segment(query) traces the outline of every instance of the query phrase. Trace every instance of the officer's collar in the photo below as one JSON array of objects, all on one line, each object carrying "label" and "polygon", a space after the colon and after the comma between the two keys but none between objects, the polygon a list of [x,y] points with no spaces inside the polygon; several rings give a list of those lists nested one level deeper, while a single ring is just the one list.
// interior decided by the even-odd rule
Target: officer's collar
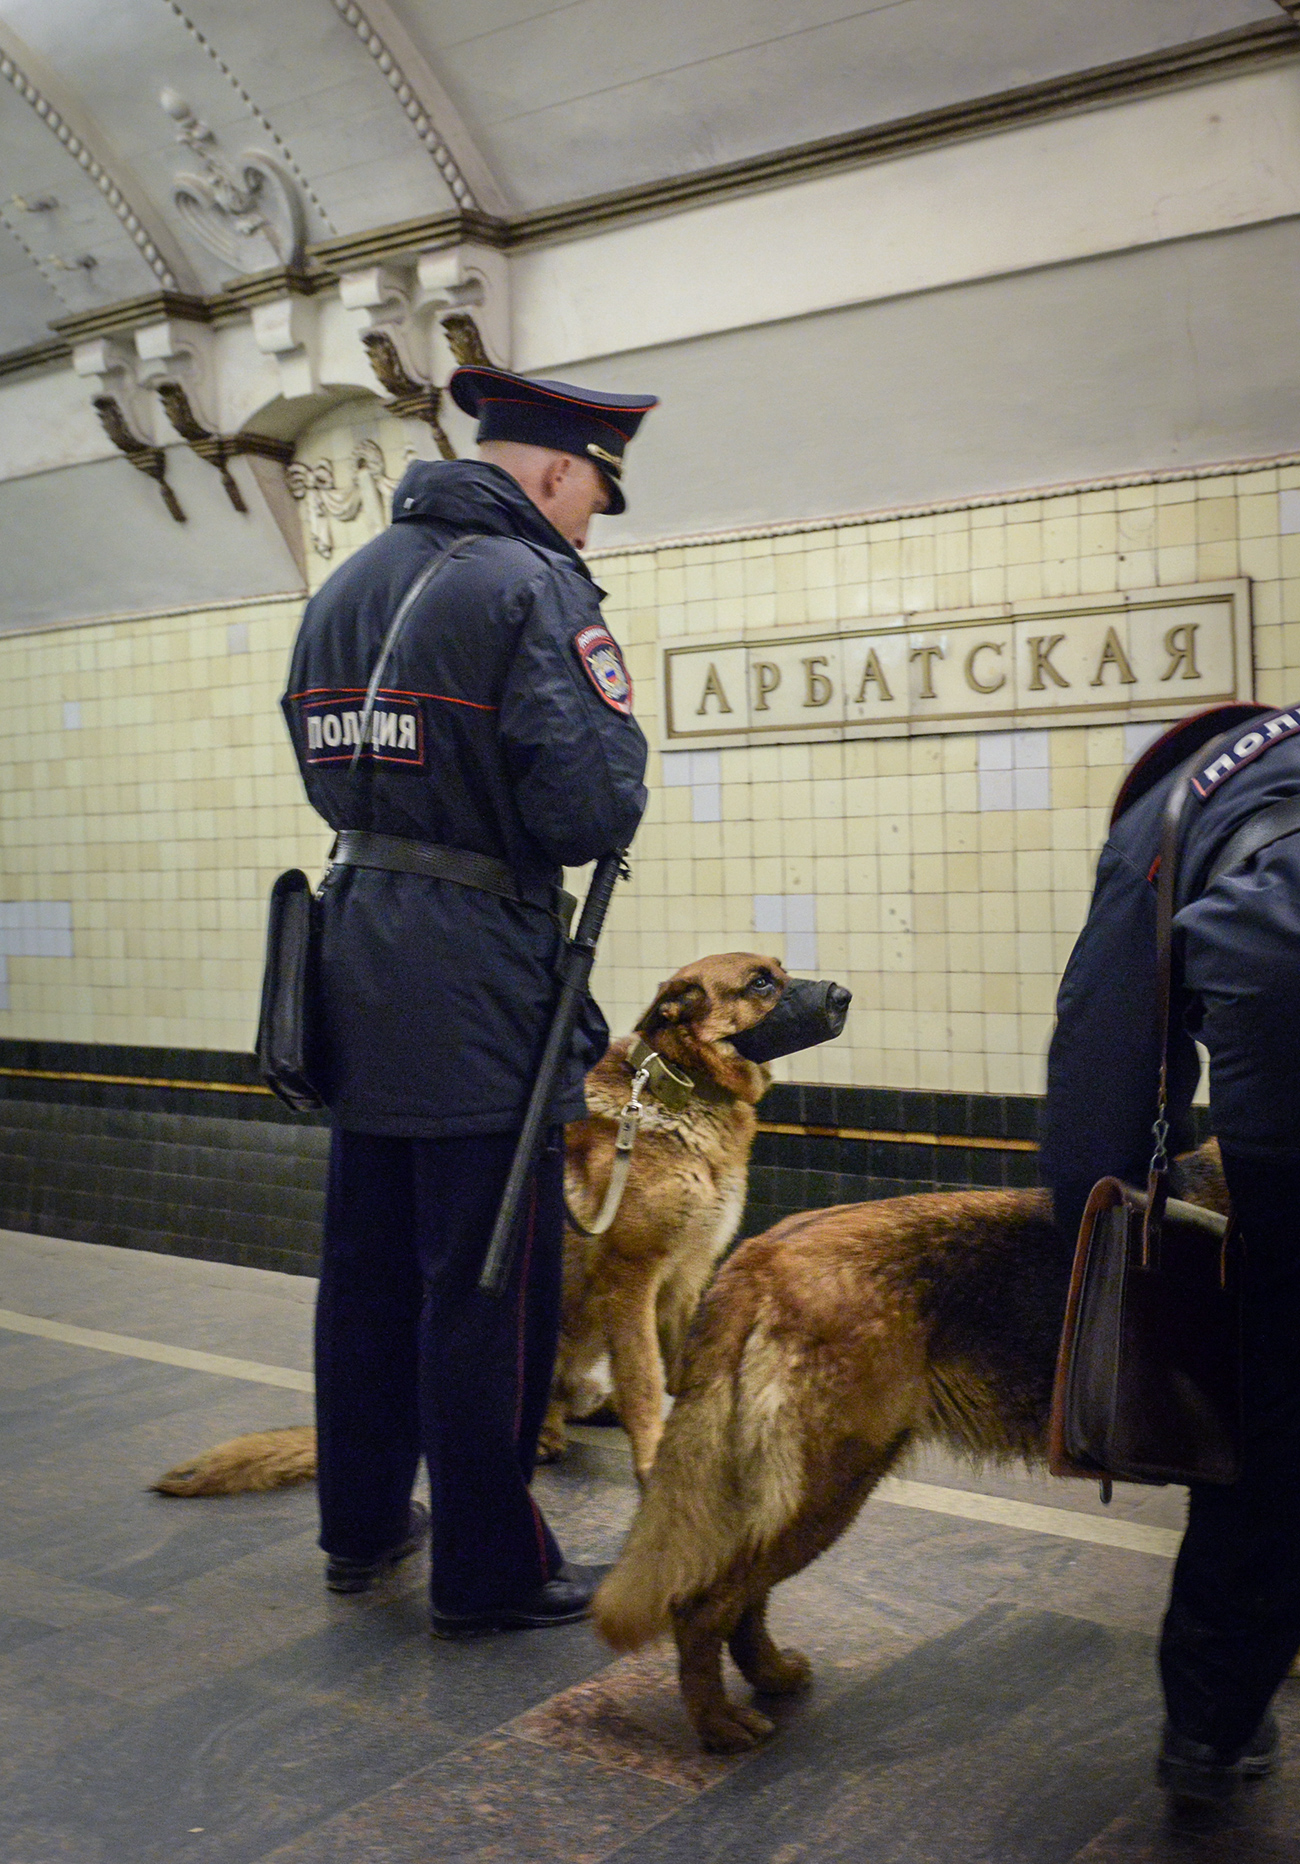
[{"label": "officer's collar", "polygon": [[634,1072],[646,1071],[649,1091],[670,1111],[679,1112],[685,1108],[695,1092],[695,1085],[690,1076],[676,1069],[638,1035],[632,1038],[627,1058]]},{"label": "officer's collar", "polygon": [[393,522],[426,519],[476,532],[513,538],[564,559],[590,581],[592,575],[580,554],[539,509],[510,474],[494,463],[481,460],[431,461],[413,461],[396,488],[393,501]]}]

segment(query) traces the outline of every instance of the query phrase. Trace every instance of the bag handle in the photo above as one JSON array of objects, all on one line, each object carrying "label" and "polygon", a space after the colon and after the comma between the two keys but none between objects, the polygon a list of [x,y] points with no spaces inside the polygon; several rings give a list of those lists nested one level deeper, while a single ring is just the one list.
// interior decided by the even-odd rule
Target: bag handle
[{"label": "bag handle", "polygon": [[385,669],[413,607],[441,571],[451,560],[461,545],[480,540],[483,534],[467,534],[458,538],[432,561],[421,568],[408,586],[389,627],[373,669],[366,693],[359,725],[357,743],[350,761],[349,774],[355,772],[368,736],[371,720]]},{"label": "bag handle", "polygon": [[1169,1188],[1168,1125],[1168,1064],[1173,985],[1172,943],[1179,865],[1193,773],[1208,762],[1241,731],[1240,721],[1196,751],[1179,769],[1167,797],[1162,820],[1160,849],[1156,877],[1156,944],[1158,1019],[1160,1047],[1157,1114],[1152,1128],[1154,1147],[1148,1170],[1147,1204],[1142,1227],[1141,1259],[1143,1268],[1151,1267],[1158,1254]]}]

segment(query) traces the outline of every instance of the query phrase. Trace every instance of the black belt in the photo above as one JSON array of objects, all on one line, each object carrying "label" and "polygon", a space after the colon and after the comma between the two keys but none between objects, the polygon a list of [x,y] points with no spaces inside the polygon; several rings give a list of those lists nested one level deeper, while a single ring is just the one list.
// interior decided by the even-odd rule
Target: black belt
[{"label": "black belt", "polygon": [[522,888],[508,864],[473,851],[451,848],[414,839],[358,830],[339,830],[330,857],[332,865],[347,865],[446,880],[462,886],[481,890],[520,904],[530,904],[555,913],[559,889],[552,887]]},{"label": "black belt", "polygon": [[1300,795],[1292,795],[1260,811],[1238,828],[1213,860],[1204,884],[1206,889],[1224,874],[1242,865],[1265,848],[1282,839],[1300,833]]}]

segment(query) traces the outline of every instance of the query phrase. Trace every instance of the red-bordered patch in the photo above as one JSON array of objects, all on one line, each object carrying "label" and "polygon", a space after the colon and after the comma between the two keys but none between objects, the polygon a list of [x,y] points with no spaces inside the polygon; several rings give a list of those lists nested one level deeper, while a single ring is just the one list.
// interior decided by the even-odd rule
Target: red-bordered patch
[{"label": "red-bordered patch", "polygon": [[[352,693],[315,695],[300,703],[305,764],[311,765],[351,762],[356,751],[364,704],[364,694]],[[418,701],[379,694],[369,721],[362,760],[419,768],[426,763],[422,712]]]},{"label": "red-bordered patch", "polygon": [[603,625],[594,624],[581,630],[574,638],[573,645],[588,676],[599,695],[611,708],[624,715],[630,715],[633,708],[633,693],[632,682],[617,644]]}]

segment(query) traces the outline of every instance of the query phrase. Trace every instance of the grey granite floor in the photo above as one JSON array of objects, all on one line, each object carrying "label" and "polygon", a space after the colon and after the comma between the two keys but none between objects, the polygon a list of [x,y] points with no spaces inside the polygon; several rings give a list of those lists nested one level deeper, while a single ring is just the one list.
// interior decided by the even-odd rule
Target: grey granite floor
[{"label": "grey granite floor", "polygon": [[[584,1625],[454,1646],[428,1639],[418,1562],[363,1599],[333,1599],[322,1590],[312,1490],[194,1503],[149,1494],[148,1480],[187,1453],[241,1430],[310,1420],[308,1395],[0,1328],[0,1861],[13,1864],[506,1864],[539,1859],[565,1864],[932,1864],[1300,1864],[1300,1684],[1282,1687],[1285,1766],[1222,1825],[1196,1832],[1170,1830],[1149,1775],[1159,1709],[1152,1657],[1168,1559],[891,1503],[877,1503],[827,1556],[776,1594],[776,1631],[813,1655],[817,1683],[762,1752],[737,1761],[701,1756],[688,1735],[666,1650],[613,1662]],[[0,1233],[0,1308],[58,1323],[303,1370],[308,1366],[312,1284],[301,1278]],[[563,1465],[538,1477],[541,1500],[572,1558],[612,1557],[635,1503],[621,1434],[584,1430]],[[933,1457],[905,1472],[924,1482],[1087,1514],[1102,1512],[1093,1491],[1008,1470],[985,1476]],[[1146,1489],[1117,1495],[1114,1515],[1157,1527],[1178,1527],[1181,1496]]]}]

